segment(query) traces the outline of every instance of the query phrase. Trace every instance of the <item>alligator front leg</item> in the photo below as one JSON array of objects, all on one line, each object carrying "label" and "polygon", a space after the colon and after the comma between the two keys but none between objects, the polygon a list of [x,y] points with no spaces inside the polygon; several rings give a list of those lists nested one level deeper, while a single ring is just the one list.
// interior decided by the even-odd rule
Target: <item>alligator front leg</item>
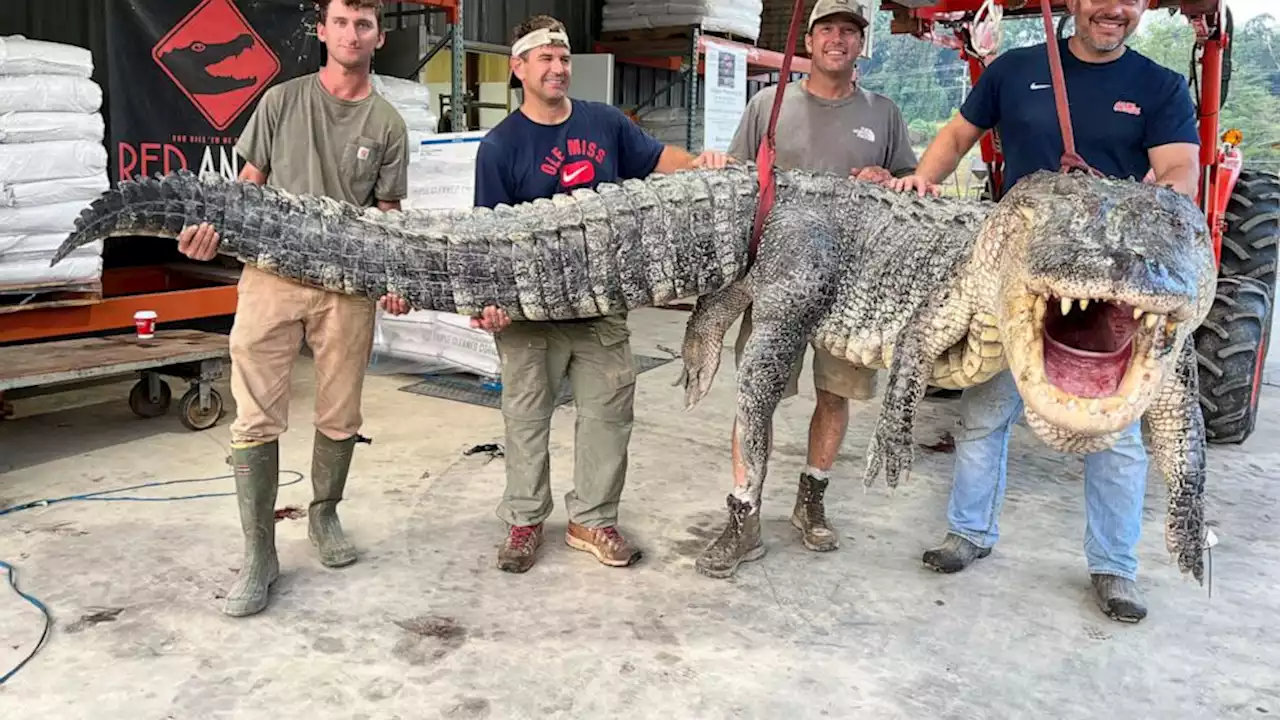
[{"label": "alligator front leg", "polygon": [[785,391],[792,368],[835,299],[837,271],[841,266],[841,249],[831,223],[810,211],[786,207],[773,210],[762,237],[760,254],[748,277],[752,290],[752,329],[738,365],[737,413],[733,436],[735,488],[727,499],[728,521],[721,535],[697,559],[696,570],[713,578],[731,577],[742,562],[763,557],[764,549],[760,535],[760,502],[770,454],[773,415]]},{"label": "alligator front leg", "polygon": [[1168,551],[1176,557],[1180,571],[1184,574],[1190,572],[1199,583],[1203,584],[1203,550],[1207,534],[1204,525],[1204,491],[1206,475],[1206,440],[1198,387],[1197,363],[1192,336],[1188,334],[1171,377],[1167,378],[1161,392],[1144,415],[1149,425],[1153,454],[1166,480],[1168,503],[1166,522],[1166,543]]},{"label": "alligator front leg", "polygon": [[868,451],[864,485],[869,487],[883,469],[888,487],[896,488],[901,480],[909,478],[913,457],[913,440],[912,433],[915,414],[933,375],[935,362],[950,347],[965,337],[972,316],[960,300],[951,300],[949,295],[940,294],[939,298],[926,304],[911,320],[895,345],[878,423]]},{"label": "alligator front leg", "polygon": [[691,409],[706,395],[712,385],[720,363],[724,338],[728,329],[753,301],[750,290],[751,278],[744,278],[714,293],[699,298],[687,323],[682,349],[683,370],[675,384],[684,386],[686,394],[686,410]]}]

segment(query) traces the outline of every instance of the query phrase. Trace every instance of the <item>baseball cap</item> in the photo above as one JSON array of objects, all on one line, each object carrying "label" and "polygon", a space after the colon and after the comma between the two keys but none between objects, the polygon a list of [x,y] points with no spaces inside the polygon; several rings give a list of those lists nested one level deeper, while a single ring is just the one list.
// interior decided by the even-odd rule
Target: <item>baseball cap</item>
[{"label": "baseball cap", "polygon": [[837,14],[849,14],[861,28],[865,29],[869,24],[861,4],[856,0],[818,0],[809,16],[808,29],[811,31],[815,23],[824,18]]}]

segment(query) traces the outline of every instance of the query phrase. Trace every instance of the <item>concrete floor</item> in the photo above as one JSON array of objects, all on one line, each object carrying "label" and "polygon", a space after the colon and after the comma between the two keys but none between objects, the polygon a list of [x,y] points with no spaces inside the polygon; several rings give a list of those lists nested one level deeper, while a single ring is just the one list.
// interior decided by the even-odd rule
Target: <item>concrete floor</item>
[{"label": "concrete floor", "polygon": [[[57,623],[44,650],[0,691],[0,718],[290,718],[815,717],[924,718],[1260,717],[1280,713],[1277,499],[1280,494],[1280,391],[1267,387],[1257,433],[1244,446],[1211,448],[1209,508],[1220,543],[1212,553],[1213,594],[1180,577],[1163,549],[1164,488],[1153,469],[1140,557],[1151,616],[1137,627],[1110,622],[1089,600],[1082,550],[1081,460],[1045,451],[1023,427],[1014,435],[1002,541],[992,556],[957,576],[923,570],[919,554],[942,535],[952,456],[920,449],[912,481],[891,498],[881,484],[865,495],[859,478],[875,405],[856,405],[828,510],[842,532],[843,547],[831,555],[807,552],[788,522],[812,400],[807,370],[801,396],[780,408],[764,524],[769,554],[727,582],[694,573],[692,560],[720,526],[730,480],[728,441],[732,409],[732,356],[727,352],[716,387],[695,412],[682,412],[678,361],[641,375],[623,524],[647,554],[641,565],[619,571],[563,545],[563,498],[572,463],[572,410],[557,412],[552,442],[556,512],[538,566],[518,577],[492,569],[503,528],[492,512],[503,487],[502,461],[460,454],[468,446],[502,440],[499,412],[402,392],[412,377],[370,376],[365,397],[367,446],[359,446],[342,518],[363,557],[338,572],[320,567],[305,538],[305,518],[280,521],[277,540],[284,572],[268,612],[248,619],[225,618],[217,609],[241,556],[235,501],[229,498],[147,503],[70,502],[0,517],[0,557],[17,565],[22,588],[48,603]],[[126,384],[20,402],[16,419],[0,423],[0,506],[145,482],[225,475],[229,418],[203,434],[189,432],[172,416],[144,422],[129,413]],[[40,635],[41,617],[6,588],[0,588],[0,672],[18,662]],[[309,471],[312,380],[305,360],[295,376],[294,426],[283,441],[282,468]],[[635,351],[659,356],[658,344],[678,348],[686,314],[653,310],[634,314]],[[931,443],[955,421],[952,405],[925,403],[916,438]],[[232,490],[231,480],[147,490],[153,496]],[[309,484],[282,488],[278,506],[306,507]]]}]

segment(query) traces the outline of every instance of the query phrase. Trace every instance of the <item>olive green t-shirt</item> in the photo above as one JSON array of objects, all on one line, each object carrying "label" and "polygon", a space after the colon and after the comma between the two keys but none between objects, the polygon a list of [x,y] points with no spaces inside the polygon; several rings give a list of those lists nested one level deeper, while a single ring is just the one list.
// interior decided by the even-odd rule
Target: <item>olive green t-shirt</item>
[{"label": "olive green t-shirt", "polygon": [[[885,96],[858,87],[846,98],[830,100],[813,96],[798,82],[788,82],[781,106],[776,131],[776,166],[781,169],[847,174],[851,169],[878,166],[899,177],[910,174],[918,161],[909,143],[908,131],[899,108]],[[777,85],[761,90],[749,100],[727,153],[740,161],[753,162],[767,130]]]},{"label": "olive green t-shirt", "polygon": [[292,193],[326,196],[364,207],[375,205],[375,201],[397,201],[406,197],[409,150],[406,126],[398,111],[374,90],[364,99],[353,101],[336,98],[324,88],[314,72],[273,86],[264,94],[235,146],[236,152],[267,175],[267,184]]}]

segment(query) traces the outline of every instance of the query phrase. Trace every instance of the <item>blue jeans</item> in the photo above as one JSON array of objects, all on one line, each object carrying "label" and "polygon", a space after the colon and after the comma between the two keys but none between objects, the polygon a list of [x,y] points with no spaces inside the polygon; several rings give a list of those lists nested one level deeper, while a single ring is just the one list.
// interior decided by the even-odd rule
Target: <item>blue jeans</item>
[{"label": "blue jeans", "polygon": [[[1006,488],[1006,464],[1009,439],[1013,424],[1022,414],[1023,404],[1011,374],[1007,370],[980,386],[964,390],[960,403],[962,426],[956,442],[955,474],[948,505],[949,530],[984,548],[993,547],[999,536],[998,520]],[[1138,566],[1136,550],[1140,535],[1148,463],[1138,421],[1125,430],[1112,449],[1085,456],[1085,485],[1086,527],[1084,547],[1089,573],[1115,575],[1135,580]]]}]

